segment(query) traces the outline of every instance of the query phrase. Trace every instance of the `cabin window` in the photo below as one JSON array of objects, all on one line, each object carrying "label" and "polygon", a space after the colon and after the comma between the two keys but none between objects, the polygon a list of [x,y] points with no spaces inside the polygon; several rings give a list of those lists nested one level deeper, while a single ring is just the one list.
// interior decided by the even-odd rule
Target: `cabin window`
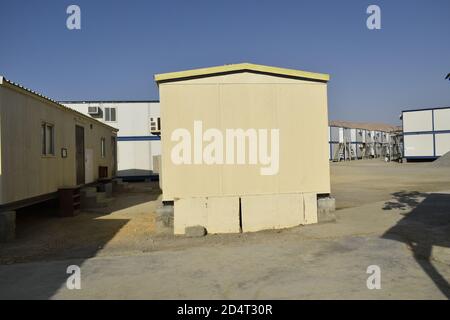
[{"label": "cabin window", "polygon": [[116,120],[116,108],[105,108],[105,121],[111,122],[115,122]]},{"label": "cabin window", "polygon": [[52,124],[44,123],[41,126],[41,132],[42,150],[42,155],[55,155],[54,138],[54,127]]},{"label": "cabin window", "polygon": [[105,158],[106,154],[106,142],[105,138],[101,138],[101,157],[104,158]]}]

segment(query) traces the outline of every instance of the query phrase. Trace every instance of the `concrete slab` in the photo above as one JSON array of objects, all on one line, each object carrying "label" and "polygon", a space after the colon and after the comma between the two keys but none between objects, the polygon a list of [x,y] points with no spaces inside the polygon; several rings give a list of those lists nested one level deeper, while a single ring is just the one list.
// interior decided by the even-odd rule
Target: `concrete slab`
[{"label": "concrete slab", "polygon": [[111,182],[106,183],[101,184],[97,187],[97,191],[100,192],[105,193],[106,197],[112,197],[113,191],[113,183]]},{"label": "concrete slab", "polygon": [[315,193],[305,193],[303,194],[304,204],[304,223],[302,223],[306,225],[309,224],[314,224],[318,222],[317,207],[317,194]]},{"label": "concrete slab", "polygon": [[206,227],[209,234],[236,233],[240,233],[239,210],[239,197],[211,197],[207,199],[207,225]]},{"label": "concrete slab", "polygon": [[194,198],[178,199],[174,201],[174,235],[181,235],[185,234],[185,228],[191,226],[207,226],[207,199],[202,197],[200,198]]},{"label": "concrete slab", "polygon": [[239,197],[212,197],[210,198],[197,198],[179,199],[174,202],[174,234],[185,234],[185,228],[187,227],[200,225],[206,228],[208,233],[212,234],[225,233],[240,233],[239,216]]},{"label": "concrete slab", "polygon": [[287,228],[299,225],[305,223],[303,211],[304,211],[303,194],[275,194],[273,195],[263,195],[245,196],[241,198],[242,214],[242,228],[243,232],[253,232],[262,230]]},{"label": "concrete slab", "polygon": [[322,197],[317,200],[318,221],[319,223],[330,222],[334,222],[336,221],[335,208],[335,199],[331,197]]}]

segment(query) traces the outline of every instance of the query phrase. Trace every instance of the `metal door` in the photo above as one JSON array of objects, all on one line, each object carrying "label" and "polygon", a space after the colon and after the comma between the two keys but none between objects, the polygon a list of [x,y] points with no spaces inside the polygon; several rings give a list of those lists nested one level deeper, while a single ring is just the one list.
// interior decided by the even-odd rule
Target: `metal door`
[{"label": "metal door", "polygon": [[80,126],[77,125],[75,129],[76,143],[76,181],[77,185],[85,184],[85,149],[84,132],[84,128]]}]

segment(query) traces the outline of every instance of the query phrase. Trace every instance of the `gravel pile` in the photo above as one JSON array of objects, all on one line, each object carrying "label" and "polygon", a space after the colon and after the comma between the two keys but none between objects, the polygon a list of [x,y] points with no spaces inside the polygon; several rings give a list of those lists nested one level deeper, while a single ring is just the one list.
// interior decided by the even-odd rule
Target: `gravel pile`
[{"label": "gravel pile", "polygon": [[436,167],[450,167],[450,152],[448,152],[436,160],[431,163],[431,166]]}]

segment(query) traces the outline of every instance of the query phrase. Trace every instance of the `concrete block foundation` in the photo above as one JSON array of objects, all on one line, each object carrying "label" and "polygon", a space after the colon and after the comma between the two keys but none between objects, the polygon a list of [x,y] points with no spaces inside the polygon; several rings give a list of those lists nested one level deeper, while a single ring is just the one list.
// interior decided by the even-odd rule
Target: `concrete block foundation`
[{"label": "concrete block foundation", "polygon": [[162,206],[156,209],[156,225],[158,229],[158,230],[165,229],[173,229],[174,227],[174,207],[169,205],[162,205]]},{"label": "concrete block foundation", "polygon": [[191,226],[185,228],[185,235],[188,237],[202,237],[206,235],[207,233],[207,229],[202,226]]},{"label": "concrete block foundation", "polygon": [[317,193],[296,193],[294,194],[256,195],[237,197],[204,197],[179,199],[174,202],[174,234],[179,235],[184,235],[187,227],[196,226],[201,226],[207,229],[208,234],[214,234],[248,232],[254,232],[263,230],[288,228],[300,225],[314,224],[318,222],[318,216]]},{"label": "concrete block foundation", "polygon": [[239,197],[202,197],[200,198],[195,198],[179,199],[174,202],[174,234],[179,235],[185,234],[185,228],[192,226],[204,226],[209,234],[224,233],[240,233],[239,210]]},{"label": "concrete block foundation", "polygon": [[179,199],[174,201],[174,235],[184,235],[186,227],[193,226],[198,226],[198,225],[206,227],[207,223],[207,198],[189,198],[185,199]]},{"label": "concrete block foundation", "polygon": [[207,230],[209,234],[230,233],[240,233],[239,205],[239,197],[212,197],[208,198],[207,205]]},{"label": "concrete block foundation", "polygon": [[242,212],[242,232],[253,232],[270,229],[279,229],[293,227],[305,223],[303,198],[302,194],[279,194],[275,195],[265,195],[245,196],[241,198]]},{"label": "concrete block foundation", "polygon": [[334,222],[336,221],[335,208],[335,199],[331,197],[322,197],[317,200],[317,204],[318,208],[317,210],[318,214],[318,223],[330,222]]},{"label": "concrete block foundation", "polygon": [[13,211],[8,211],[6,212],[0,212],[0,242],[6,242],[13,241],[15,238],[16,220],[16,213]]},{"label": "concrete block foundation", "polygon": [[113,193],[113,183],[111,182],[106,183],[101,184],[97,187],[97,191],[100,192],[104,192],[107,198],[108,197],[112,197]]},{"label": "concrete block foundation", "polygon": [[305,219],[303,224],[307,225],[310,224],[314,224],[318,222],[317,209],[317,194],[315,193],[303,193],[304,207],[304,219]]}]

